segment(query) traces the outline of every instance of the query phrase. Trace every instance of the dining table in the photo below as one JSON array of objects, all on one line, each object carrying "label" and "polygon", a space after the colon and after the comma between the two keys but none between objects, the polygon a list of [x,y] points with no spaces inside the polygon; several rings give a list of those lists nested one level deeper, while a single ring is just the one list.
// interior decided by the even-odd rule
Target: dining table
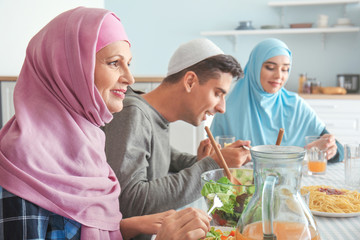
[{"label": "dining table", "polygon": [[[315,220],[322,240],[360,240],[360,212],[359,215],[349,214],[353,217],[348,217],[344,213],[345,217],[338,217],[320,216],[313,214]],[[319,185],[323,185],[330,186],[336,188],[341,188],[350,189],[345,184],[345,176],[344,169],[345,165],[342,161],[338,163],[329,163],[327,166],[326,173],[323,175],[309,175],[303,171],[301,182],[301,186]],[[205,200],[201,198],[190,204],[182,208],[188,207],[192,207],[201,209],[207,212],[207,208]],[[355,189],[359,191],[360,189]]]}]

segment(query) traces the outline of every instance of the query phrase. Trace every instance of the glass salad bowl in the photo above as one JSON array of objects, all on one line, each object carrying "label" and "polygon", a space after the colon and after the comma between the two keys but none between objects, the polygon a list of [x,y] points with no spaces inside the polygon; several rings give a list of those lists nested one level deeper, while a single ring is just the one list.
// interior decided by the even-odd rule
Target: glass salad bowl
[{"label": "glass salad bowl", "polygon": [[247,205],[255,191],[255,186],[253,182],[253,169],[237,168],[230,168],[232,175],[238,179],[242,185],[235,185],[230,182],[223,169],[218,169],[205,172],[201,175],[202,187],[201,193],[205,200],[208,210],[213,206],[215,194],[219,197],[223,204],[223,206],[214,209],[211,213],[214,224],[218,226],[223,226],[236,227],[238,221],[243,211]]}]

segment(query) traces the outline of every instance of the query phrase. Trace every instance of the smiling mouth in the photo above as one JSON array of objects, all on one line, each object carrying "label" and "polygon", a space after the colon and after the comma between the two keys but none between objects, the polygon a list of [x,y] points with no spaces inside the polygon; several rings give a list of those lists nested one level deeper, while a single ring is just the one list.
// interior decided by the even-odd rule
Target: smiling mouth
[{"label": "smiling mouth", "polygon": [[111,90],[112,93],[115,93],[113,94],[121,98],[122,99],[126,98],[125,97],[125,94],[126,90],[124,89],[118,89],[114,90]]},{"label": "smiling mouth", "polygon": [[112,92],[119,94],[126,93],[124,91],[118,90],[112,90]]},{"label": "smiling mouth", "polygon": [[205,120],[209,117],[213,116],[213,114],[207,111],[208,112],[205,112],[203,119]]}]

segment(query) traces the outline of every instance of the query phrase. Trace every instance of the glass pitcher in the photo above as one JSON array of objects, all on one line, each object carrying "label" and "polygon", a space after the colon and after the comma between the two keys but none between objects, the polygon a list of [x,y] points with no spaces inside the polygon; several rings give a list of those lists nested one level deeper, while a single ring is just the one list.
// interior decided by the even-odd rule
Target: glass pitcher
[{"label": "glass pitcher", "polygon": [[236,240],[288,240],[307,240],[320,239],[318,228],[309,208],[301,196],[300,191],[302,163],[305,153],[305,149],[300,147],[288,146],[265,145],[263,146],[256,146],[251,148],[251,154],[254,165],[255,193],[247,206],[238,222],[236,236]]}]

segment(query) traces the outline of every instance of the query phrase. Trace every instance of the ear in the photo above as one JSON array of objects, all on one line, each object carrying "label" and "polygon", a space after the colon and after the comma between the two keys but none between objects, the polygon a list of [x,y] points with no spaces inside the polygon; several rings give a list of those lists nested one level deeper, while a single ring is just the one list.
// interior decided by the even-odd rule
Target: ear
[{"label": "ear", "polygon": [[192,71],[189,71],[188,73],[187,71],[183,79],[184,89],[185,87],[186,92],[190,93],[191,91],[194,87],[197,84],[198,80],[196,73]]}]

